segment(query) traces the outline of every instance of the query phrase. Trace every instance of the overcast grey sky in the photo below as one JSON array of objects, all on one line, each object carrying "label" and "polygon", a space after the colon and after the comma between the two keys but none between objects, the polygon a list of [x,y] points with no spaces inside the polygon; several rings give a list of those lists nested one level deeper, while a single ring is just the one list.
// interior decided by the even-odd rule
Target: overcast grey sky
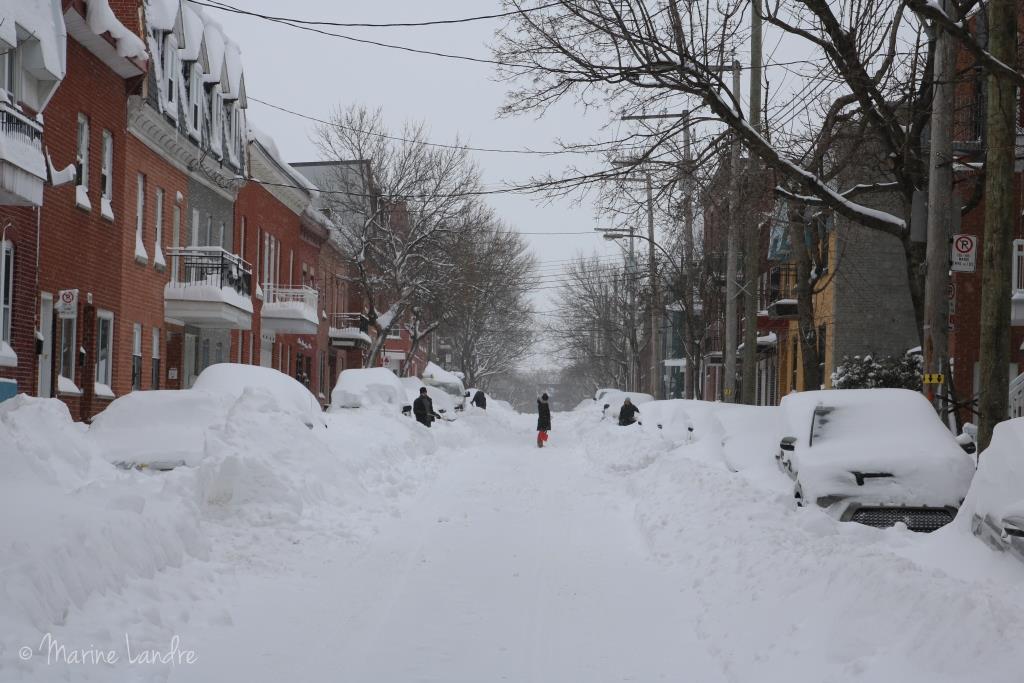
[{"label": "overcast grey sky", "polygon": [[[598,135],[610,116],[604,112],[586,113],[570,105],[560,106],[542,118],[499,119],[495,114],[503,102],[506,84],[496,81],[492,65],[458,61],[365,45],[303,31],[280,24],[206,8],[242,49],[248,95],[323,119],[333,106],[357,102],[383,109],[387,122],[397,129],[405,119],[423,119],[429,124],[431,140],[450,144],[458,134],[466,144],[482,147],[552,149],[556,138],[575,140]],[[277,0],[240,0],[236,5],[255,12],[306,19],[351,22],[405,22],[467,17],[502,12],[498,0],[449,0],[442,2],[403,0],[369,3],[306,0],[284,3]],[[413,47],[486,58],[491,57],[487,45],[502,19],[456,25],[413,28],[330,29],[354,36]],[[545,205],[523,195],[493,195],[486,199],[512,227],[526,233],[590,231],[596,225],[591,202],[576,204],[566,199]],[[318,158],[309,136],[313,124],[250,100],[248,114],[252,124],[273,136],[286,160],[301,161]],[[473,152],[488,187],[521,182],[549,171],[558,172],[570,158]],[[591,235],[530,235],[526,236],[541,263],[545,286],[555,284],[553,262],[572,258],[577,252],[616,254],[618,249]],[[537,295],[540,309],[548,308],[549,288]],[[578,164],[588,162],[577,155],[570,160]],[[589,161],[597,169],[599,159]]]}]

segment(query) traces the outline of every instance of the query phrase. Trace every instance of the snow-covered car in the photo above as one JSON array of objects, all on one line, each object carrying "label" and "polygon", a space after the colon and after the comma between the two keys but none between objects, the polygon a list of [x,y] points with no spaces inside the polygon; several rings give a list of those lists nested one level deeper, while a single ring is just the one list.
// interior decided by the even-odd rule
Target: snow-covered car
[{"label": "snow-covered car", "polygon": [[422,380],[425,385],[429,387],[435,387],[442,390],[461,401],[465,393],[465,388],[461,378],[455,373],[446,370],[432,362],[428,362],[421,375]]},{"label": "snow-covered car", "polygon": [[185,465],[196,466],[205,456],[206,433],[209,429],[223,425],[233,401],[229,396],[191,389],[187,390],[162,390],[130,392],[116,399],[94,418],[87,433],[87,439],[94,444],[102,457],[116,466],[166,470]]},{"label": "snow-covered car", "polygon": [[204,369],[193,384],[193,390],[229,396],[235,399],[239,398],[247,388],[255,388],[265,390],[273,395],[283,409],[298,416],[310,429],[315,427],[326,428],[327,424],[320,404],[310,391],[296,379],[275,369],[266,367],[232,363],[217,363]]},{"label": "snow-covered car", "polygon": [[775,457],[779,467],[794,480],[794,496],[799,505],[818,505],[840,520],[857,522],[885,528],[901,522],[914,531],[931,531],[951,522],[968,491],[974,471],[973,459],[964,452],[921,394],[901,389],[803,391],[785,397],[781,404],[784,434]]},{"label": "snow-covered car", "polygon": [[991,443],[980,455],[978,469],[960,514],[968,518],[972,532],[995,549],[1011,553],[1024,562],[1024,460],[1021,456],[1024,451],[1024,418],[1016,418],[998,424],[995,428]]},{"label": "snow-covered car", "polygon": [[[596,399],[601,408],[602,416],[617,419],[620,410],[626,398],[629,398],[634,405],[641,406],[654,400],[653,396],[649,394],[637,392],[627,392],[615,389],[599,391],[600,398]],[[642,407],[641,411],[640,420],[643,416]]]},{"label": "snow-covered car", "polygon": [[331,396],[331,405],[333,409],[346,408],[362,408],[385,405],[392,406],[397,410],[401,410],[403,406],[411,405],[411,401],[407,399],[405,385],[391,370],[381,367],[375,368],[356,368],[343,370],[340,374]]}]

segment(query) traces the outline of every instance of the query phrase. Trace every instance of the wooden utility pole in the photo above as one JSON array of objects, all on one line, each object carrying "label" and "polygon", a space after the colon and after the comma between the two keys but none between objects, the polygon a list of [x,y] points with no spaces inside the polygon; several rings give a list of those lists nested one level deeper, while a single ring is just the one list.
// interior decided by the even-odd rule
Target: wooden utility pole
[{"label": "wooden utility pole", "polygon": [[660,303],[659,294],[656,254],[652,181],[650,172],[645,172],[648,227],[649,269],[651,284],[649,358],[650,360],[648,385],[652,396],[659,398],[659,378],[658,327],[658,316]]},{"label": "wooden utility pole", "polygon": [[[954,37],[936,24],[934,28],[934,73],[932,87],[933,96],[930,123],[930,152],[929,169],[924,322],[922,331],[924,372],[928,374],[948,374],[948,299],[950,248],[952,210],[960,210],[952,201],[953,175],[952,120],[956,71]],[[945,404],[944,397],[946,384],[925,384],[924,389],[927,396],[944,415]],[[955,20],[955,4],[950,0],[940,0],[943,11]]]},{"label": "wooden utility pole", "polygon": [[693,226],[693,210],[692,201],[693,185],[691,159],[691,144],[689,123],[687,123],[684,133],[684,177],[685,189],[683,209],[684,214],[683,237],[683,264],[679,274],[684,274],[682,298],[686,325],[687,344],[684,391],[683,396],[688,399],[695,399],[697,365],[695,351],[697,334],[695,328],[694,299],[693,295],[695,278],[694,271]]},{"label": "wooden utility pole", "polygon": [[[728,403],[735,402],[737,338],[737,251],[739,211],[739,201],[740,149],[738,137],[734,133],[731,147],[729,209],[727,231],[725,326],[725,335],[723,351],[723,400]],[[733,96],[737,106],[740,101],[740,63],[734,60],[732,64],[733,88]]]},{"label": "wooden utility pole", "polygon": [[[979,425],[978,440],[979,451],[989,446],[995,425],[1008,417],[1008,384],[1011,289],[1013,227],[1015,223],[1013,189],[1015,147],[1016,89],[1014,82],[993,72],[988,75],[985,205],[985,221],[982,248],[983,257],[982,276]],[[1015,70],[1016,61],[1017,0],[991,0],[988,7],[989,16],[988,51],[993,58]]]},{"label": "wooden utility pole", "polygon": [[[757,346],[758,278],[760,266],[760,243],[757,207],[759,203],[761,186],[757,169],[757,156],[751,153],[748,160],[749,165],[745,170],[746,186],[751,190],[751,199],[758,204],[748,217],[744,243],[744,342],[742,358],[742,403],[753,406],[757,401]],[[761,17],[761,0],[752,0],[752,14],[750,86],[750,123],[754,129],[760,131],[761,125],[762,36]]]}]

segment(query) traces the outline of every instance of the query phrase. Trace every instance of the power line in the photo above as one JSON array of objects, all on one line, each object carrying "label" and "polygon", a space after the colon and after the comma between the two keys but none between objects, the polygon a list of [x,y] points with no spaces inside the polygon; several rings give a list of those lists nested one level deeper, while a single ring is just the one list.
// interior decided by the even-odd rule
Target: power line
[{"label": "power line", "polygon": [[191,0],[193,4],[209,7],[215,9],[279,21],[288,21],[298,24],[328,26],[346,28],[379,28],[418,27],[459,24],[507,17],[536,11],[553,7],[561,3],[555,2],[536,7],[514,10],[508,12],[451,19],[432,20],[416,22],[364,23],[350,22],[337,22],[317,20],[305,20],[294,18],[263,15],[245,10],[217,0],[210,0],[206,2],[199,0]]},{"label": "power line", "polygon": [[[594,154],[598,151],[578,150],[552,150],[548,151],[540,150],[501,148],[475,147],[467,145],[460,145],[440,143],[411,139],[378,132],[364,130],[298,112],[279,105],[274,104],[249,95],[248,100],[257,102],[270,108],[307,120],[339,129],[401,142],[424,145],[433,147],[491,153],[523,154],[534,155],[583,154]],[[615,140],[607,144],[616,144]]]}]

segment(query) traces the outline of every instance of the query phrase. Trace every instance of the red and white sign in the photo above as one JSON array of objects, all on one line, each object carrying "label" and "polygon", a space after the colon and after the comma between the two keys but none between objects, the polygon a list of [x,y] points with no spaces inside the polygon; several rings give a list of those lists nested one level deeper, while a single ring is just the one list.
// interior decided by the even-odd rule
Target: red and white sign
[{"label": "red and white sign", "polygon": [[73,319],[77,318],[78,301],[79,293],[78,289],[60,290],[54,305],[59,319]]},{"label": "red and white sign", "polygon": [[957,234],[953,236],[953,243],[951,257],[951,270],[954,272],[960,272],[973,273],[976,269],[977,245],[978,241],[976,236],[968,234]]}]

